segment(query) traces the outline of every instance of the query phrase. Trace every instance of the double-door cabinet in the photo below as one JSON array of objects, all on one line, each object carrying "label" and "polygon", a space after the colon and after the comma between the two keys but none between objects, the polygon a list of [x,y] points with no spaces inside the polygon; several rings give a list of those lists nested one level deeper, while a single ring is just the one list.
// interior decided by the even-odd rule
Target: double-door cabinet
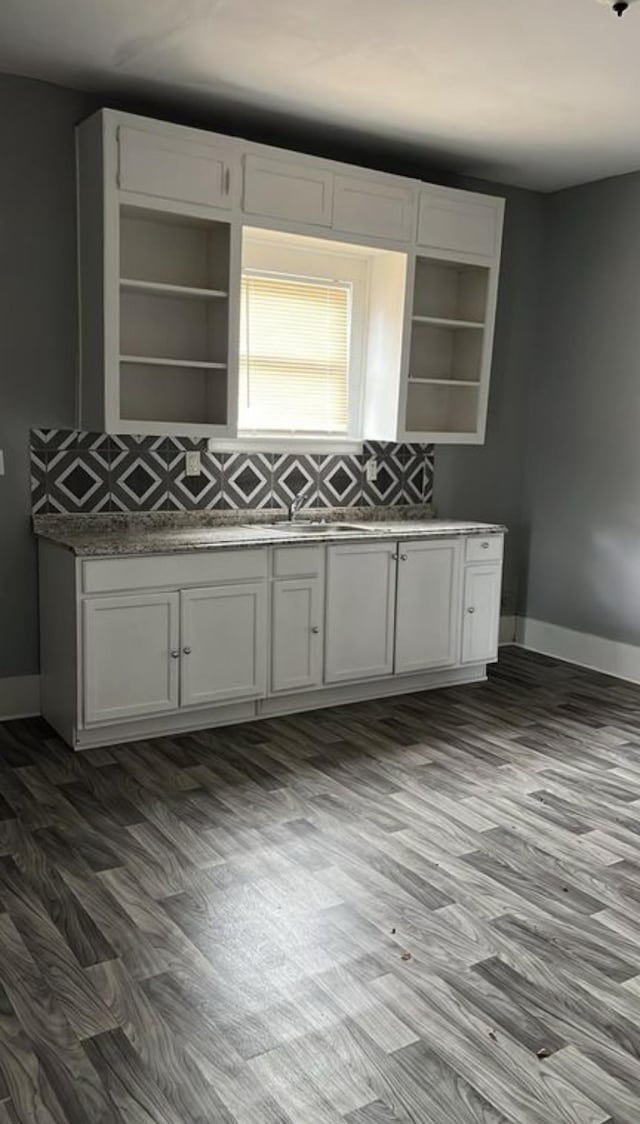
[{"label": "double-door cabinet", "polygon": [[[366,539],[337,545],[285,546],[148,557],[78,560],[51,544],[43,544],[41,559],[44,714],[73,745],[96,744],[121,737],[161,732],[165,728],[206,725],[340,702],[342,689],[352,692],[359,685],[362,698],[382,693],[430,686],[429,674],[458,669],[461,679],[481,677],[497,653],[503,540],[500,533],[415,540]],[[74,649],[75,678],[67,688],[57,678],[62,655]],[[63,585],[60,577],[66,564],[74,570]],[[64,609],[65,589],[73,604]]]}]

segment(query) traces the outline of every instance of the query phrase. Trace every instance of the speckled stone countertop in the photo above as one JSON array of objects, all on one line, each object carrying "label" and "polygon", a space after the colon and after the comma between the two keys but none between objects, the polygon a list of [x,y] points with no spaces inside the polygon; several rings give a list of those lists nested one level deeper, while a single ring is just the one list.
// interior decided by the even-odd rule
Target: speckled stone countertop
[{"label": "speckled stone countertop", "polygon": [[[401,538],[410,539],[506,533],[503,525],[437,519],[433,518],[428,507],[407,507],[398,508],[357,508],[307,509],[298,513],[294,529],[277,526],[284,520],[282,512],[236,510],[227,512],[159,513],[87,515],[42,515],[33,517],[33,528],[36,535],[66,548],[81,557],[104,557],[180,553],[192,551],[248,548],[275,544],[307,545],[314,543],[356,542],[371,539]],[[304,523],[323,521],[322,529],[309,529]]]}]

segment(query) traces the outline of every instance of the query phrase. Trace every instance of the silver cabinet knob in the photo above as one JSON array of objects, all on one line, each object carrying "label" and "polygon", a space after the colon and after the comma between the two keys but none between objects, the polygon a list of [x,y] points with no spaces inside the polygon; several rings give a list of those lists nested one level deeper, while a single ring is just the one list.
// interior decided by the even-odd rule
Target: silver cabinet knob
[{"label": "silver cabinet knob", "polygon": [[489,544],[487,541],[483,541],[481,545],[481,548],[486,550],[487,549],[489,548]]},{"label": "silver cabinet knob", "polygon": [[400,555],[400,560],[405,561],[407,561],[408,557],[409,556],[405,553]]},{"label": "silver cabinet knob", "polygon": [[471,614],[475,613],[475,608],[473,607],[469,607],[467,610],[468,613]]},{"label": "silver cabinet knob", "polygon": [[399,556],[397,553],[394,553],[391,555],[391,559],[398,562]]},{"label": "silver cabinet knob", "polygon": [[320,630],[318,625],[311,627],[311,632],[314,634],[318,634]]},{"label": "silver cabinet knob", "polygon": [[185,646],[183,649],[184,654],[187,655],[191,654],[192,649],[190,648],[192,647]]},{"label": "silver cabinet knob", "polygon": [[178,659],[180,656],[180,651],[178,650],[171,650],[171,658],[174,659]]}]

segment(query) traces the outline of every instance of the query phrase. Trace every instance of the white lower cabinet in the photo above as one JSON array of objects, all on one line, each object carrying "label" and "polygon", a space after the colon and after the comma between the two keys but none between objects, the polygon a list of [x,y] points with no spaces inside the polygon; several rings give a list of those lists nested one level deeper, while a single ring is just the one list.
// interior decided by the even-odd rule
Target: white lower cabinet
[{"label": "white lower cabinet", "polygon": [[399,543],[396,625],[395,673],[406,673],[453,665],[459,661],[459,636],[461,561],[462,539],[442,540],[427,542]]},{"label": "white lower cabinet", "polygon": [[156,592],[86,599],[83,604],[83,643],[84,657],[83,694],[85,723],[109,722],[118,719],[131,719],[178,708],[179,702],[180,595],[176,592]]},{"label": "white lower cabinet", "polygon": [[390,675],[393,671],[396,561],[396,543],[371,542],[364,544],[329,547],[327,562],[325,662],[325,682],[332,683]]},{"label": "white lower cabinet", "polygon": [[501,586],[501,565],[478,565],[466,566],[464,594],[462,639],[462,663],[488,662],[497,659],[499,634]]},{"label": "white lower cabinet", "polygon": [[309,689],[320,686],[322,681],[323,617],[321,598],[321,584],[319,578],[290,579],[274,581],[272,589],[271,640],[271,693]]},{"label": "white lower cabinet", "polygon": [[484,678],[485,665],[497,659],[502,565],[502,535],[474,535],[404,541],[375,538],[327,546],[320,544],[133,558],[77,560],[60,546],[43,543],[40,563],[43,713],[68,742],[79,748],[258,717],[362,698],[397,692]]},{"label": "white lower cabinet", "polygon": [[222,586],[185,590],[181,594],[181,706],[196,706],[264,695],[266,690],[266,582]]}]

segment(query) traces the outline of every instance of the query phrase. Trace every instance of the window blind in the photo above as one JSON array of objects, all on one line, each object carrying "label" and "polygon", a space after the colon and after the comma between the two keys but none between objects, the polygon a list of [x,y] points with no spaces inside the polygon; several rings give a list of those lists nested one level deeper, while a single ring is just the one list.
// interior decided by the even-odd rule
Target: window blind
[{"label": "window blind", "polygon": [[241,286],[239,429],[244,430],[265,430],[273,432],[344,433],[348,431],[348,393],[351,284],[326,280],[268,274],[244,270]]}]

